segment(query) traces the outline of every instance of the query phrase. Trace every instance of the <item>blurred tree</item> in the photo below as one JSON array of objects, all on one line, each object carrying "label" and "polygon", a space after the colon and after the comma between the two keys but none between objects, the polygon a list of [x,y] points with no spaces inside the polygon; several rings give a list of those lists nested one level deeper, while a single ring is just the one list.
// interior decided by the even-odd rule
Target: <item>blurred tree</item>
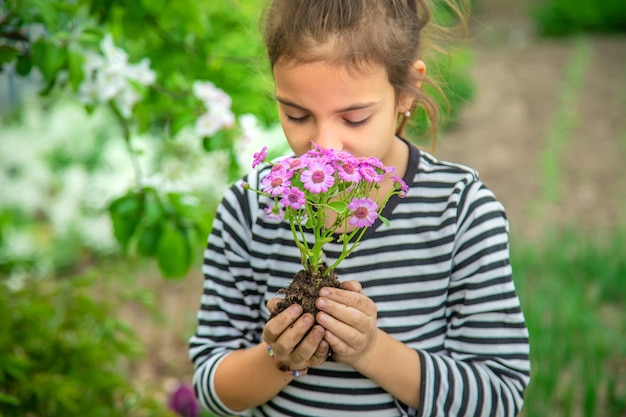
[{"label": "blurred tree", "polygon": [[[110,0],[0,0],[0,70],[11,70],[23,77],[37,71],[43,80],[41,95],[48,96],[67,90],[75,92],[91,112],[97,105],[105,105],[111,110],[127,143],[130,154],[134,157],[133,137],[148,132],[164,140],[173,140],[183,128],[195,125],[199,141],[208,152],[223,152],[227,160],[224,181],[231,181],[240,174],[235,140],[243,133],[238,126],[236,115],[252,114],[266,124],[275,123],[276,116],[268,85],[269,81],[256,21],[260,12],[258,3],[231,0],[219,2],[176,1],[125,2]],[[186,198],[184,192],[167,192],[154,184],[148,184],[138,162],[133,157],[137,186],[113,203],[110,210],[117,238],[126,252],[156,257],[163,273],[170,277],[182,276],[187,272],[207,234],[211,215],[201,202]]]}]

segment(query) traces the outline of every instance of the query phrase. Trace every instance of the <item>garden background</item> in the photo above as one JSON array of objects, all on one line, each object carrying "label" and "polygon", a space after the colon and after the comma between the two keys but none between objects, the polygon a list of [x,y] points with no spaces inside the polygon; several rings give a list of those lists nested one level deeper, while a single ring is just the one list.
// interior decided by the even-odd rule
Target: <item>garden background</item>
[{"label": "garden background", "polygon": [[[193,332],[202,283],[199,260],[214,206],[223,188],[251,163],[251,155],[265,142],[284,147],[271,102],[271,86],[257,32],[258,2],[134,2],[124,6],[108,0],[76,1],[0,1],[0,201],[0,416],[157,416],[194,414],[167,410],[172,392],[190,382],[192,369],[187,357],[187,340]],[[469,39],[454,48],[450,57],[432,57],[429,68],[443,79],[453,110],[435,151],[438,157],[473,166],[506,207],[511,225],[511,247],[514,276],[531,335],[532,380],[526,396],[524,416],[626,416],[626,72],[626,12],[619,0],[534,1],[474,0]],[[99,75],[105,76],[107,91],[96,89]],[[232,99],[207,86],[208,80]]]}]

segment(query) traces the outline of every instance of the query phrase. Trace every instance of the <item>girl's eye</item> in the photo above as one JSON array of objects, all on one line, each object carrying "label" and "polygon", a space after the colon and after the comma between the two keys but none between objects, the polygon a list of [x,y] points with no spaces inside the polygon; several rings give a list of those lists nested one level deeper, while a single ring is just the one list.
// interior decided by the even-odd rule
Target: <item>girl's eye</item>
[{"label": "girl's eye", "polygon": [[290,122],[295,123],[304,123],[308,120],[309,116],[308,115],[300,117],[294,117],[287,114],[287,118]]},{"label": "girl's eye", "polygon": [[358,127],[363,125],[370,121],[371,117],[368,117],[364,119],[359,121],[352,121],[345,119],[344,119],[347,124],[351,127]]}]

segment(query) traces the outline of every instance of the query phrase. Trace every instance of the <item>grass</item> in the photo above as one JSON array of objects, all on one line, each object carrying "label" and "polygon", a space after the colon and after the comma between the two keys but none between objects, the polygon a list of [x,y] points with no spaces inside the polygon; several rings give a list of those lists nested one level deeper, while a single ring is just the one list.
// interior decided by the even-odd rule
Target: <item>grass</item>
[{"label": "grass", "polygon": [[543,202],[558,203],[560,199],[561,175],[560,159],[566,149],[573,130],[581,119],[577,111],[577,106],[583,82],[583,78],[591,59],[591,52],[590,39],[581,36],[574,44],[572,54],[564,70],[563,79],[559,92],[559,107],[552,120],[546,133],[545,146],[539,160],[542,181],[541,196]]},{"label": "grass", "polygon": [[626,326],[624,305],[626,300],[626,231],[620,230],[603,239],[590,239],[574,231],[566,231],[546,240],[543,245],[532,245],[528,242],[513,242],[512,261],[515,279],[530,333],[532,372],[523,413],[526,416],[623,416],[626,410]]}]

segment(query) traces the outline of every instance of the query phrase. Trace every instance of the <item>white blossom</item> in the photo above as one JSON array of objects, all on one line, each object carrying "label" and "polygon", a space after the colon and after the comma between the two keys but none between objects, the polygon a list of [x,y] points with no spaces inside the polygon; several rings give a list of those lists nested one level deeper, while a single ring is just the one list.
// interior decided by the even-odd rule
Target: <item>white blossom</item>
[{"label": "white blossom", "polygon": [[107,103],[113,101],[123,117],[130,118],[132,114],[132,109],[142,97],[132,82],[145,86],[153,84],[156,80],[156,74],[150,67],[150,60],[145,58],[136,64],[129,64],[127,53],[114,45],[111,34],[107,34],[103,39],[100,45],[102,55],[91,52],[86,53],[86,59],[83,65],[85,77],[78,90],[79,99],[86,104]]},{"label": "white blossom", "polygon": [[195,96],[203,102],[208,109],[214,105],[218,106],[222,106],[226,108],[230,108],[232,103],[231,97],[222,90],[216,87],[212,82],[204,81],[195,81],[193,84],[192,89]]},{"label": "white blossom", "polygon": [[222,129],[232,127],[235,121],[235,117],[231,110],[232,100],[230,96],[210,82],[206,81],[194,81],[192,89],[195,96],[204,103],[207,111],[198,118],[195,125],[196,134],[202,137],[211,137]]},{"label": "white blossom", "polygon": [[100,46],[101,50],[108,65],[122,69],[126,68],[128,61],[128,56],[126,52],[121,49],[116,47],[114,43],[113,39],[110,33],[107,33],[102,40]]},{"label": "white blossom", "polygon": [[256,137],[260,135],[260,130],[258,125],[258,121],[255,115],[251,114],[244,114],[238,117],[238,121],[242,132],[241,139],[244,143],[249,143]]},{"label": "white blossom", "polygon": [[196,133],[202,137],[208,137],[212,136],[225,127],[231,127],[234,123],[234,115],[229,108],[214,105],[206,112],[199,117],[196,122]]},{"label": "white blossom", "polygon": [[152,85],[156,80],[156,74],[150,67],[150,58],[143,58],[139,63],[128,67],[127,72],[128,78],[135,81],[140,84],[145,86]]}]

